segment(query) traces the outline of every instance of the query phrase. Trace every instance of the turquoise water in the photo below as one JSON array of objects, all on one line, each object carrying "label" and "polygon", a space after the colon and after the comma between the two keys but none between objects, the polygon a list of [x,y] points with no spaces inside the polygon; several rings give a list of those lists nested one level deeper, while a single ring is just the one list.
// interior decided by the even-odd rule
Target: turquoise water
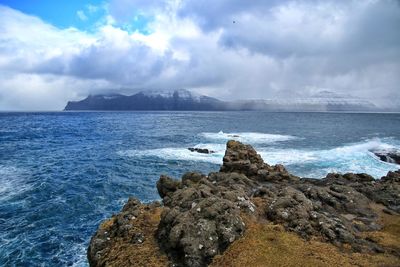
[{"label": "turquoise water", "polygon": [[[378,178],[399,166],[381,162],[370,150],[400,148],[400,114],[282,113],[249,112],[60,112],[56,113],[0,113],[0,266],[86,266],[86,248],[90,238],[100,222],[120,209],[129,196],[135,196],[144,201],[158,199],[155,184],[160,174],[168,174],[177,178],[186,171],[198,170],[206,173],[218,170],[222,161],[226,140],[233,138],[251,144],[258,150],[266,162],[271,164],[282,163],[292,172],[301,176],[320,178],[331,172],[366,172]],[[207,155],[189,152],[188,147],[212,148],[216,153]]]}]

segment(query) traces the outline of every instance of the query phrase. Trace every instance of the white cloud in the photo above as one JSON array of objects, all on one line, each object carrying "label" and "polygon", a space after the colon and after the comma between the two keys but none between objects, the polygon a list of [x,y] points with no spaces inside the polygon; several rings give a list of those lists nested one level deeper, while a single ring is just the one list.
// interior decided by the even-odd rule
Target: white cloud
[{"label": "white cloud", "polygon": [[[255,0],[250,2],[222,0],[211,4],[207,1],[194,0],[182,1],[177,0],[163,1],[113,0],[109,3],[109,11],[93,33],[86,33],[73,28],[62,30],[52,26],[39,19],[5,7],[0,7],[0,73],[0,97],[0,109],[11,108],[11,102],[19,108],[24,108],[11,99],[19,98],[35,107],[62,109],[67,100],[77,99],[91,93],[104,92],[114,87],[115,92],[132,93],[140,89],[186,88],[227,99],[250,98],[269,98],[275,96],[293,96],[311,93],[319,88],[339,92],[345,92],[376,100],[378,95],[383,99],[400,98],[400,37],[397,33],[400,22],[400,5],[395,1],[268,1]],[[144,15],[148,20],[149,35],[139,31],[129,32],[119,26],[138,14]],[[87,7],[88,12],[98,12],[93,8]],[[53,100],[40,103],[40,98]]]},{"label": "white cloud", "polygon": [[26,73],[7,73],[3,72],[0,76],[1,83],[0,94],[0,110],[12,111],[15,110],[38,110],[42,111],[49,110],[59,110],[64,108],[67,99],[83,98],[92,93],[101,93],[110,88],[110,83],[103,80],[85,80],[66,76],[30,74]]},{"label": "white cloud", "polygon": [[89,20],[88,19],[88,18],[83,10],[78,10],[76,14],[77,14],[78,18],[83,21]]}]

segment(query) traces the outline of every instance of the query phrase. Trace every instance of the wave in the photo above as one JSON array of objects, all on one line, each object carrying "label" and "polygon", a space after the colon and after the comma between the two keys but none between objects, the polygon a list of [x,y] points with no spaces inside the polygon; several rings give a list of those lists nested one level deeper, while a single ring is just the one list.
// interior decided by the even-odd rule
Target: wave
[{"label": "wave", "polygon": [[[331,149],[323,150],[289,149],[265,148],[255,148],[258,152],[267,163],[272,165],[277,164],[282,164],[288,167],[294,174],[305,177],[320,178],[331,172],[347,173],[345,172],[367,173],[379,179],[389,171],[398,169],[399,165],[383,162],[370,151],[377,150],[385,150],[396,149],[397,146],[375,139],[358,143],[346,145]],[[190,161],[200,161],[215,164],[222,164],[222,160],[225,150],[225,144],[219,143],[202,143],[195,146],[197,148],[206,148],[216,152],[212,154],[203,154],[189,151],[187,148],[166,148],[142,150],[134,150],[120,151],[119,155],[138,158],[155,157],[165,160]]]},{"label": "wave", "polygon": [[362,143],[351,144],[327,150],[306,150],[284,149],[275,150],[273,148],[269,150],[261,149],[259,152],[265,161],[271,164],[291,164],[313,162],[324,160],[325,161],[333,162],[342,159],[355,158],[366,155],[378,159],[373,153],[372,151],[383,151],[396,149],[396,146],[383,142],[378,139],[368,140]]},{"label": "wave", "polygon": [[0,164],[0,185],[1,183],[0,192],[0,199],[5,199],[22,193],[30,188],[29,186],[24,183],[22,176],[22,170],[11,166],[1,166]]},{"label": "wave", "polygon": [[287,149],[279,150],[260,151],[262,158],[270,164],[283,164],[288,166],[291,171],[300,176],[316,178],[324,177],[328,173],[333,172],[344,173],[348,172],[361,173],[367,173],[377,178],[384,176],[389,171],[399,169],[399,165],[383,162],[371,151],[378,150],[385,150],[396,149],[397,146],[382,142],[378,139],[365,141],[361,143],[351,144],[327,150],[291,150]]},{"label": "wave", "polygon": [[269,144],[277,142],[282,142],[296,139],[299,137],[289,135],[271,134],[262,133],[256,132],[242,132],[224,133],[223,131],[217,132],[219,133],[206,132],[199,134],[203,137],[209,140],[218,141],[223,141],[225,142],[232,139],[245,143],[252,144]]},{"label": "wave", "polygon": [[[218,150],[212,149],[213,146],[209,145],[209,146],[201,148],[207,148],[215,151],[215,153],[209,154],[205,154],[193,152],[190,151],[186,148],[166,148],[143,150],[134,150],[118,151],[118,155],[138,158],[149,157],[157,157],[161,159],[167,160],[190,161],[197,161],[208,162],[214,164],[222,164],[222,159],[224,154],[224,150]],[[198,145],[194,147],[199,147]]]}]

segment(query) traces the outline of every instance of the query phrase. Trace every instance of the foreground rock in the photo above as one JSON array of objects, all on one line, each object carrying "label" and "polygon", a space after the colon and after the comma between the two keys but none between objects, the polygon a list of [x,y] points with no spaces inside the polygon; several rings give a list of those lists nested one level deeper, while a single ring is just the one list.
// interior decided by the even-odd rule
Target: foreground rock
[{"label": "foreground rock", "polygon": [[[221,266],[230,265],[225,260],[221,260],[226,250],[241,240],[247,240],[248,235],[262,236],[266,233],[255,233],[251,225],[258,225],[259,231],[275,231],[266,225],[274,224],[294,234],[306,242],[320,242],[333,245],[351,252],[385,255],[379,262],[400,262],[400,242],[383,242],[365,233],[380,233],[385,225],[382,218],[384,212],[393,221],[400,211],[400,171],[390,173],[378,181],[366,174],[329,174],[323,180],[300,178],[291,174],[281,165],[271,166],[265,163],[252,147],[236,141],[229,141],[220,172],[205,175],[198,173],[187,173],[179,181],[163,175],[157,183],[157,188],[163,203],[163,207],[156,203],[145,205],[134,199],[130,199],[121,212],[102,224],[92,239],[88,251],[88,258],[91,266],[122,266],[124,261],[130,263],[135,262],[135,266],[169,266],[167,265],[200,267],[210,265],[218,254],[217,261],[222,261]],[[157,263],[141,265],[140,260],[145,257],[158,259]],[[389,238],[395,240],[400,239],[400,234]],[[154,226],[154,218],[159,220],[158,225]],[[397,230],[389,234],[396,235]]]},{"label": "foreground rock", "polygon": [[140,201],[134,198],[130,198],[120,213],[107,220],[102,223],[94,236],[92,238],[87,253],[90,266],[116,266],[120,267],[137,266],[168,266],[169,262],[167,257],[159,248],[154,234],[157,229],[162,209],[159,203],[154,203],[147,205],[141,204]]}]

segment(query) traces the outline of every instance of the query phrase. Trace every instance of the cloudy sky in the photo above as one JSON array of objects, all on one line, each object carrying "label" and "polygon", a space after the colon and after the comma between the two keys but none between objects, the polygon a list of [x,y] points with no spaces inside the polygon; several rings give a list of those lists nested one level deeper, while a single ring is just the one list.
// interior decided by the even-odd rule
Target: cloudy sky
[{"label": "cloudy sky", "polygon": [[71,0],[58,1],[50,0],[0,0],[0,110],[62,110],[68,100],[80,100],[89,94],[114,93],[132,94],[140,90],[184,88],[223,99],[243,99],[287,97],[305,97],[324,90],[370,99],[378,104],[400,101],[400,0],[334,0],[330,1],[306,0],[291,1],[265,0],[185,0],[93,0],[89,1]]}]

